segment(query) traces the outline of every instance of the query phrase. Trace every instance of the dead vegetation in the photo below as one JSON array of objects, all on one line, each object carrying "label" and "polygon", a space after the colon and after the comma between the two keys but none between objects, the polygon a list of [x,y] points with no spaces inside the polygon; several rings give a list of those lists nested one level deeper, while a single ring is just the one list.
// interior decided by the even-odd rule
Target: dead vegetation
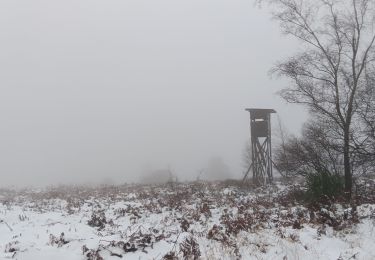
[{"label": "dead vegetation", "polygon": [[[182,183],[171,186],[165,185],[131,185],[78,188],[62,187],[52,188],[42,191],[23,191],[15,195],[12,201],[6,199],[1,202],[9,208],[22,206],[25,211],[38,212],[56,211],[66,215],[83,215],[82,221],[92,228],[94,233],[101,237],[115,237],[110,240],[102,239],[96,247],[82,246],[82,252],[86,259],[93,260],[105,259],[105,254],[121,258],[129,254],[137,252],[147,253],[160,243],[164,243],[169,250],[160,258],[167,259],[199,259],[202,254],[201,240],[206,239],[226,248],[234,258],[240,258],[240,245],[237,238],[243,234],[256,234],[263,230],[274,230],[274,234],[280,238],[298,244],[299,238],[297,233],[290,233],[285,230],[299,230],[309,226],[316,227],[319,236],[325,236],[328,227],[338,232],[347,229],[359,222],[362,215],[357,210],[358,206],[368,203],[375,204],[375,181],[365,179],[358,182],[358,191],[351,202],[345,202],[339,199],[323,198],[313,203],[301,199],[304,187],[293,185],[277,185],[254,189],[244,188],[233,183]],[[50,234],[48,245],[56,247],[66,247],[72,240],[65,237],[69,230],[57,236]],[[266,242],[245,242],[261,253],[266,253],[269,247]],[[7,252],[18,252],[17,242],[11,242],[6,247]],[[144,226],[145,220],[160,215],[154,225]],[[18,221],[29,221],[29,216],[25,213],[21,213]],[[370,213],[365,216],[375,219],[375,209],[370,209]],[[122,228],[120,223],[126,223],[126,229]]]}]

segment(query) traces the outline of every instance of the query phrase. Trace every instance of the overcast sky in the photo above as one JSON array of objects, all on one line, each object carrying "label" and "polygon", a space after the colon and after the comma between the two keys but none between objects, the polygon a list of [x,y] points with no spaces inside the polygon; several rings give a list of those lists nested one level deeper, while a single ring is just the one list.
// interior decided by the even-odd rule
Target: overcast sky
[{"label": "overcast sky", "polygon": [[0,3],[0,174],[2,185],[24,184],[55,184],[65,182],[101,181],[110,179],[116,182],[137,181],[143,169],[157,169],[169,167],[183,178],[194,178],[212,157],[221,157],[235,176],[242,176],[242,151],[249,134],[249,115],[243,110],[247,107],[275,108],[289,131],[297,132],[305,117],[301,108],[285,104],[275,93],[288,83],[270,78],[268,72],[277,61],[292,54],[297,46],[294,41],[282,36],[276,22],[271,20],[268,10],[256,8],[251,0],[110,0],[18,1],[4,0]]}]

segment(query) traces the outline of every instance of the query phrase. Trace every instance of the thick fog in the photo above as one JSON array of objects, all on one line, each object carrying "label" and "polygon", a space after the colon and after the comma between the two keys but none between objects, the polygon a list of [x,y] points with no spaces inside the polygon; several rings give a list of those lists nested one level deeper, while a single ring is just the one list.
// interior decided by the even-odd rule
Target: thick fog
[{"label": "thick fog", "polygon": [[99,182],[123,183],[137,181],[151,172],[168,169],[181,180],[194,179],[215,160],[223,164],[234,178],[239,178],[243,172],[242,153],[246,142],[249,138],[249,114],[243,110],[247,107],[274,108],[290,132],[297,132],[304,119],[304,114],[300,107],[288,105],[275,93],[288,83],[270,78],[268,72],[276,62],[294,52],[297,44],[281,35],[277,23],[271,20],[268,10],[255,7],[252,0],[162,0],[76,1],[26,0],[9,1],[0,1],[0,169],[1,185],[38,185],[66,183]]}]

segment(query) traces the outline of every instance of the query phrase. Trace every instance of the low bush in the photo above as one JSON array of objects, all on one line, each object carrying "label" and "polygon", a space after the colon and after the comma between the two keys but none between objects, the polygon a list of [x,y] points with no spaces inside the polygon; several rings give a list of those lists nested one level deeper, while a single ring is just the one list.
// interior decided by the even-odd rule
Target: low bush
[{"label": "low bush", "polygon": [[307,196],[312,199],[316,199],[320,198],[324,196],[329,196],[327,197],[332,198],[339,195],[343,193],[344,187],[344,179],[341,175],[331,174],[324,172],[322,173],[307,174],[306,178]]}]

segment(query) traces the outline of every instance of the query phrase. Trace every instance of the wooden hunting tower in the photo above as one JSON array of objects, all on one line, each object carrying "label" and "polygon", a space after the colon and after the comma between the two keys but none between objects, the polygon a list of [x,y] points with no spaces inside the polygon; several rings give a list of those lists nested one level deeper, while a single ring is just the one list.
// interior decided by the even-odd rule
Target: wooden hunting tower
[{"label": "wooden hunting tower", "polygon": [[246,109],[250,114],[251,147],[252,162],[249,168],[244,177],[245,181],[251,168],[253,169],[253,180],[256,184],[261,185],[267,184],[272,182],[273,178],[272,165],[271,136],[271,113],[276,113],[276,111],[272,109],[259,109],[249,108],[251,109]]}]

